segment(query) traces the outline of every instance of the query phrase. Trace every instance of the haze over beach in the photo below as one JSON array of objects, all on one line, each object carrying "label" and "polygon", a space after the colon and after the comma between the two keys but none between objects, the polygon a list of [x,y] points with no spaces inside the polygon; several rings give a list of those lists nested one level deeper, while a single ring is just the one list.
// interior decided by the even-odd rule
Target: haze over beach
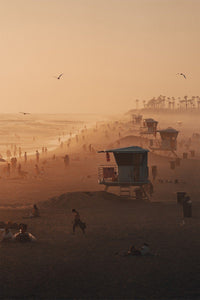
[{"label": "haze over beach", "polygon": [[[195,0],[177,0],[173,1],[165,0],[85,0],[81,1],[59,0],[18,0],[2,2],[0,15],[2,44],[1,49],[1,87],[0,96],[2,100],[0,112],[16,113],[21,110],[36,113],[117,113],[133,107],[135,98],[144,100],[160,94],[171,96],[200,95],[200,89],[198,79],[200,75],[198,63],[200,48],[199,33],[200,25],[199,14],[200,2]],[[175,74],[183,72],[187,75],[187,82]],[[59,81],[54,77],[64,73]]]},{"label": "haze over beach", "polygon": [[1,2],[0,18],[1,32],[1,52],[0,163],[0,264],[1,299],[166,299],[199,299],[199,256],[200,242],[198,238],[200,231],[200,90],[199,83],[200,21],[199,16],[200,2],[192,0],[16,0]]}]

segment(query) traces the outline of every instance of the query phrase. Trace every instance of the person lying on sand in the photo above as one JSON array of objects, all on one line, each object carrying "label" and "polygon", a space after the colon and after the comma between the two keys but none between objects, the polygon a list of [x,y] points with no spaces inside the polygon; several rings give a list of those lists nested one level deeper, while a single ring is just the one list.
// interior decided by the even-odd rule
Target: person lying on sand
[{"label": "person lying on sand", "polygon": [[76,227],[80,227],[83,233],[84,235],[85,233],[86,224],[80,220],[80,216],[78,212],[79,211],[77,211],[74,209],[72,209],[72,212],[74,216],[73,227],[73,234],[75,234],[75,229]]},{"label": "person lying on sand", "polygon": [[131,246],[128,252],[128,255],[143,255],[141,256],[149,255],[150,253],[150,248],[148,244],[146,243],[144,243],[142,247],[140,249],[136,249],[135,246]]},{"label": "person lying on sand", "polygon": [[37,240],[36,237],[34,237],[31,233],[27,232],[27,225],[25,224],[20,224],[20,228],[19,232],[14,235],[13,237],[13,241],[22,243],[31,242],[35,242]]},{"label": "person lying on sand", "polygon": [[122,253],[115,253],[116,255],[125,256],[149,256],[147,255],[153,256],[153,254],[151,253],[149,245],[146,243],[144,243],[142,247],[138,249],[133,245],[129,248],[128,252]]}]

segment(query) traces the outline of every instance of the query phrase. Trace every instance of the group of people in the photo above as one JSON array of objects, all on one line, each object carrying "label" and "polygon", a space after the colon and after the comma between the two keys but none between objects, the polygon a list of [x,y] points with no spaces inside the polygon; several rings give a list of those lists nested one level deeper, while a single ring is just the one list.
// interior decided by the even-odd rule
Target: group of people
[{"label": "group of people", "polygon": [[19,230],[17,233],[13,234],[12,233],[9,227],[10,226],[5,226],[5,228],[0,230],[2,231],[1,242],[5,242],[12,241],[23,243],[28,242],[34,242],[37,240],[35,236],[34,236],[30,233],[27,230],[27,224],[25,224],[21,223],[20,225],[19,223]]},{"label": "group of people", "polygon": [[[11,242],[9,241],[23,243],[35,242],[37,241],[36,237],[29,232],[27,230],[27,224],[21,223],[18,227],[19,231],[17,233],[13,234],[10,229],[10,223],[6,223],[3,229],[0,229],[1,232],[2,230],[1,238],[1,242]],[[137,248],[133,245],[131,245],[131,246],[127,252],[119,253],[114,253],[121,256],[146,256],[153,255],[150,249],[149,244],[145,243],[139,248]],[[84,235],[85,234],[86,224],[82,221],[81,220],[79,212],[75,209],[72,209],[73,219],[73,234],[75,234],[75,231],[78,226],[82,231]],[[38,217],[40,216],[39,211],[39,210],[36,204],[34,204],[33,209],[31,213],[27,218],[33,218]]]},{"label": "group of people", "polygon": [[[17,233],[13,234],[10,229],[10,228],[12,224],[9,222],[7,222],[4,227],[5,228],[0,229],[1,233],[2,231],[1,238],[1,242],[6,242],[13,241],[22,243],[29,242],[34,242],[37,240],[36,237],[29,232],[27,230],[27,224],[21,223],[19,224],[18,229],[19,230]],[[40,215],[39,210],[36,204],[34,204],[33,207],[32,211],[28,217],[24,217],[27,218],[35,218],[40,217]]]},{"label": "group of people", "polygon": [[[27,224],[21,223],[20,223],[18,227],[19,231],[17,233],[13,234],[10,229],[11,225],[8,221],[4,226],[4,228],[0,229],[1,233],[1,242],[6,242],[13,241],[22,243],[29,242],[33,242],[37,241],[36,237],[29,232],[27,230]],[[72,213],[74,217],[73,224],[73,234],[75,234],[75,229],[79,226],[82,231],[84,235],[85,233],[86,225],[85,223],[81,221],[80,215],[78,211],[74,209],[72,209]],[[38,208],[36,204],[34,204],[33,207],[32,211],[29,216],[23,218],[35,218],[40,217],[39,209]]]}]

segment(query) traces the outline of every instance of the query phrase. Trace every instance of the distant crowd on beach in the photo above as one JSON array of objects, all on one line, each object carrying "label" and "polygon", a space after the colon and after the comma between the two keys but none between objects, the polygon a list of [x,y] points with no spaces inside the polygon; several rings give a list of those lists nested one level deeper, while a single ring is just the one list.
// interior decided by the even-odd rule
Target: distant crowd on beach
[{"label": "distant crowd on beach", "polygon": [[[44,145],[41,149],[41,151],[35,149],[35,159],[33,152],[29,155],[27,151],[23,151],[21,146],[17,146],[17,144],[11,144],[6,151],[6,159],[4,159],[2,154],[0,154],[0,162],[2,162],[2,168],[0,168],[0,178],[9,178],[13,176],[25,179],[29,176],[36,178],[43,176],[45,173],[45,165],[47,162],[47,160],[57,160],[57,155],[53,152],[48,152],[48,148]],[[70,152],[71,147],[72,143],[75,145],[80,145],[80,151],[87,152],[94,154],[96,153],[96,150],[91,143],[87,144],[85,142],[87,130],[86,125],[85,128],[81,130],[80,135],[77,134],[72,137],[72,132],[69,133],[70,138],[66,141],[62,141],[61,137],[58,138],[58,150],[60,149],[61,153],[65,152],[65,151]],[[70,164],[70,153],[67,153],[63,155],[58,156],[63,159],[64,166],[66,169]],[[31,166],[29,165],[33,166],[32,171],[27,171],[27,166]],[[36,139],[33,137],[33,141]],[[76,159],[79,160],[78,156]]]}]

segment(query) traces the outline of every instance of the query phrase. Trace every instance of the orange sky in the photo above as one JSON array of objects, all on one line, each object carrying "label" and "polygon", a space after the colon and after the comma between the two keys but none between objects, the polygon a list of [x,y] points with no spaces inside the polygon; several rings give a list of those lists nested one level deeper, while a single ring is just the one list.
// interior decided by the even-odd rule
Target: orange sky
[{"label": "orange sky", "polygon": [[[0,34],[1,42],[0,53],[1,107],[0,112],[16,112],[23,111],[49,113],[94,113],[114,113],[126,111],[135,105],[135,98],[143,100],[162,94],[169,96],[200,95],[200,86],[199,82],[200,74],[199,60],[200,54],[200,0],[5,0],[0,0]],[[63,72],[64,76],[59,82],[53,76]],[[181,71],[188,76],[187,80],[175,74]]]}]

